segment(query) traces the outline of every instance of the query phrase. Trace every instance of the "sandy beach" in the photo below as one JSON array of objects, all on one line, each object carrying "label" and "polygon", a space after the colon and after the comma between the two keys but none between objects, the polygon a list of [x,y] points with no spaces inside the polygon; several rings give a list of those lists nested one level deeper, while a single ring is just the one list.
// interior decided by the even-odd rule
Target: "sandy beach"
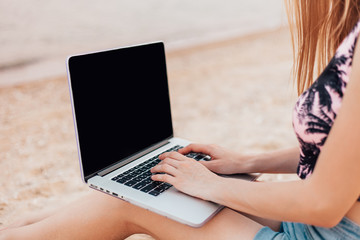
[{"label": "sandy beach", "polygon": [[[289,147],[297,145],[291,122],[291,115],[296,96],[291,78],[292,53],[288,28],[280,28],[275,30],[167,52],[168,73],[175,135],[203,143],[216,143],[246,153],[256,153]],[[39,211],[49,206],[62,206],[92,191],[81,181],[67,81],[64,68],[64,76],[0,88],[0,168],[3,172],[0,176],[0,228],[25,215]],[[262,175],[261,180],[268,181],[294,179],[295,175]],[[153,239],[142,234],[128,238],[133,240]]]}]

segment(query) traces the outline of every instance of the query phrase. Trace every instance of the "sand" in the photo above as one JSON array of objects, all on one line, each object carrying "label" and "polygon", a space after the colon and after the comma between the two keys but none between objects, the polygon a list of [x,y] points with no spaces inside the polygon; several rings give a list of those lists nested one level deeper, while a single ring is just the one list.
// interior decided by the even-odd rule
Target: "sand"
[{"label": "sand", "polygon": [[[175,135],[203,143],[216,143],[246,153],[257,153],[295,146],[297,142],[292,129],[291,116],[296,97],[291,78],[292,53],[290,43],[290,38],[287,27],[275,30],[184,49],[167,53],[168,70]],[[63,77],[42,80],[9,87],[0,88],[0,177],[0,228],[25,215],[39,211],[49,206],[60,206],[72,201],[91,191],[81,180],[80,176],[74,130],[65,68]],[[267,181],[293,179],[295,175],[264,175],[260,178]],[[128,238],[133,240],[152,239],[144,235],[138,235]]]}]

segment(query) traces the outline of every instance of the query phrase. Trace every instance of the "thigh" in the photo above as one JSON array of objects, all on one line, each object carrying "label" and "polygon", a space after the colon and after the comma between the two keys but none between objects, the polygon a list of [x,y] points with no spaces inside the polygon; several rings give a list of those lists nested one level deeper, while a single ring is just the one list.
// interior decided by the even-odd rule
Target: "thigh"
[{"label": "thigh", "polygon": [[231,209],[225,208],[200,228],[194,228],[177,222],[144,209],[133,205],[110,196],[94,191],[94,192],[63,209],[59,211],[54,215],[34,224],[10,230],[9,235],[15,237],[14,239],[78,239],[124,239],[129,236],[136,233],[144,233],[152,236],[156,239],[210,239],[230,239],[253,239],[256,234],[262,227],[262,225]]},{"label": "thigh", "polygon": [[225,208],[216,215],[201,227],[196,228],[185,225],[152,212],[133,205],[128,203],[122,203],[117,212],[121,212],[122,209],[126,208],[125,212],[121,213],[126,216],[122,219],[126,219],[127,230],[132,234],[139,233],[145,233],[157,239],[175,239],[183,240],[186,239],[190,240],[193,239],[205,239],[209,240],[216,239],[225,239],[229,240],[234,239],[252,239],[263,226],[257,222],[229,208]]},{"label": "thigh", "polygon": [[264,226],[266,226],[270,228],[271,229],[276,232],[280,231],[281,225],[282,222],[280,221],[269,219],[267,219],[263,218],[248,214],[244,213],[241,213],[245,216],[255,221]]},{"label": "thigh", "polygon": [[197,228],[192,227],[182,224],[159,215],[148,211],[146,212],[137,207],[131,206],[132,209],[137,208],[131,213],[135,213],[132,218],[128,219],[130,228],[132,233],[145,233],[152,236],[156,239],[177,239],[181,240],[186,239],[205,239],[209,240],[216,239],[225,239],[229,240],[234,239],[253,239],[256,234],[263,226],[256,222],[230,209],[225,208],[201,227]]}]

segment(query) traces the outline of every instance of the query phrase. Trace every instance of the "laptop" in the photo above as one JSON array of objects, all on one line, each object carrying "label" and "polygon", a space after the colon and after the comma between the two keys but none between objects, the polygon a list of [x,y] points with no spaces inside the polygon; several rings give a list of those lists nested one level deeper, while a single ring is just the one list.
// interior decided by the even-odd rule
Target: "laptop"
[{"label": "laptop", "polygon": [[[159,163],[158,155],[167,151],[175,151],[189,144],[188,140],[174,137],[171,113],[164,44],[160,42],[151,43],[70,56],[67,62],[67,69],[79,158],[82,178],[90,187],[177,221],[195,227],[201,226],[219,211],[223,207],[215,203],[198,199],[180,192],[168,183],[158,182],[151,180],[150,168]],[[187,156],[200,161],[209,160],[209,156],[199,153],[191,153]],[[257,176],[245,175],[239,177],[248,180],[254,180]]]}]

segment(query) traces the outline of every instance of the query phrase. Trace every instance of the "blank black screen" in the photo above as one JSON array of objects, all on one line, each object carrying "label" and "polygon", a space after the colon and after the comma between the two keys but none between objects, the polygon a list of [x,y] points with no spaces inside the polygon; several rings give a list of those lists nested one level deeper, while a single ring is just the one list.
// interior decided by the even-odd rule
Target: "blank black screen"
[{"label": "blank black screen", "polygon": [[81,158],[85,178],[104,168],[140,151],[173,135],[170,106],[164,48],[163,43],[155,43],[146,45],[138,46],[76,56],[69,58],[69,67],[70,81],[73,99]]}]

